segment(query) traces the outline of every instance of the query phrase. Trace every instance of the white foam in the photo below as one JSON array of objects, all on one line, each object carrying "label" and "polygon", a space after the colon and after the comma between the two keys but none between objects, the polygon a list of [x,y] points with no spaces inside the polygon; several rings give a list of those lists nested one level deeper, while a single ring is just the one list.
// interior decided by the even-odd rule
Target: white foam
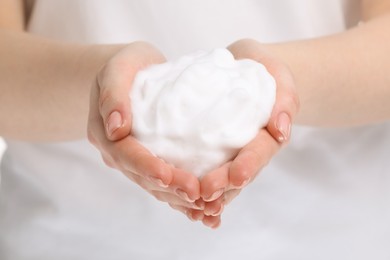
[{"label": "white foam", "polygon": [[252,60],[235,60],[232,54],[226,49],[216,49],[210,52],[201,51],[181,57],[177,60],[158,65],[154,65],[138,73],[132,87],[131,95],[133,118],[132,127],[134,136],[155,155],[179,168],[189,171],[199,177],[234,157],[240,149],[256,136],[258,130],[266,125],[269,119],[275,99],[276,86],[274,78],[270,75],[264,66]]}]

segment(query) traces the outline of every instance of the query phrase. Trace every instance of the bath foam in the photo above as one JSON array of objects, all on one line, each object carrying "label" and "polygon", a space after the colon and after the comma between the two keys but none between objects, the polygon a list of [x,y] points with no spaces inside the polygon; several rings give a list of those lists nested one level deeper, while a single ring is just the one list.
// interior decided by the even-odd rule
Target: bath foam
[{"label": "bath foam", "polygon": [[151,153],[176,167],[190,172],[200,178],[206,173],[220,166],[235,157],[241,148],[251,141],[262,127],[267,124],[275,101],[276,89],[276,84],[274,79],[262,64],[249,59],[235,60],[232,54],[226,49],[216,49],[210,52],[200,51],[186,55],[176,60],[157,65],[153,65],[137,73],[130,94],[133,115],[132,122],[132,133]]}]

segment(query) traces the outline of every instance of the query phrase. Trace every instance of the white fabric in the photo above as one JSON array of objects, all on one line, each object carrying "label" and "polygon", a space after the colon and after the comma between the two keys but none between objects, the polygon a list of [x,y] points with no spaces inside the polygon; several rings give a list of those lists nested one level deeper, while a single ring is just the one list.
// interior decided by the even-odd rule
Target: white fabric
[{"label": "white fabric", "polygon": [[[103,164],[97,151],[85,141],[53,144],[38,144],[7,141],[9,148],[3,160],[0,205],[0,260],[39,259],[203,259],[264,259],[268,260],[301,259],[378,259],[389,259],[390,229],[390,162],[388,152],[390,145],[390,123],[373,126],[346,129],[326,130],[295,127],[291,144],[278,155],[262,173],[225,211],[221,228],[215,231],[189,221],[149,195],[119,173],[108,169]],[[222,47],[240,38],[249,37],[265,42],[280,41],[324,35],[344,30],[346,26],[356,24],[355,13],[359,1],[267,0],[153,1],[149,0],[119,1],[73,0],[62,1],[37,0],[29,27],[30,32],[62,40],[92,43],[126,42],[140,39],[152,42],[170,58],[195,50]]]}]

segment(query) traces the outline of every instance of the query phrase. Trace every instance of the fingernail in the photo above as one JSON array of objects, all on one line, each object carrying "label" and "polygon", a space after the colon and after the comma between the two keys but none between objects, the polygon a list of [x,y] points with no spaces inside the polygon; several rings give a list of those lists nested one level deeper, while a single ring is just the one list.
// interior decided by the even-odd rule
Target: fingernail
[{"label": "fingernail", "polygon": [[247,185],[249,183],[250,179],[249,177],[248,179],[244,180],[241,184],[237,186],[233,185],[233,188],[236,189],[241,189]]},{"label": "fingernail", "polygon": [[117,111],[113,111],[108,118],[106,128],[107,134],[108,136],[112,136],[115,131],[119,128],[123,126],[123,122],[121,114]]},{"label": "fingernail", "polygon": [[208,202],[216,200],[218,198],[223,194],[224,190],[223,188],[221,189],[220,189],[213,193],[209,198],[208,198],[204,200]]},{"label": "fingernail", "polygon": [[199,221],[203,220],[204,216],[205,215],[201,212],[200,211],[196,212],[192,211],[191,215],[192,219],[197,220],[195,221]]},{"label": "fingernail", "polygon": [[220,209],[216,212],[210,215],[213,216],[215,216],[213,217],[221,215],[223,211],[224,207],[223,203],[222,205],[221,203]]},{"label": "fingernail", "polygon": [[205,202],[204,201],[200,199],[200,200],[195,201],[195,203],[194,203],[196,206],[198,210],[204,210],[205,206]]},{"label": "fingernail", "polygon": [[167,185],[164,183],[163,182],[161,179],[151,176],[149,176],[149,179],[154,183],[160,187],[162,188],[166,188],[170,185]]},{"label": "fingernail", "polygon": [[284,142],[289,140],[291,132],[291,120],[287,113],[282,112],[277,118],[276,127],[281,135],[278,137],[278,141],[280,142]]},{"label": "fingernail", "polygon": [[187,210],[189,211],[185,211],[187,212],[185,213],[189,219],[193,222],[196,222],[197,220],[195,218],[194,219],[190,210]]},{"label": "fingernail", "polygon": [[196,201],[191,199],[190,199],[187,193],[181,189],[177,189],[176,192],[177,195],[188,202],[192,203]]}]

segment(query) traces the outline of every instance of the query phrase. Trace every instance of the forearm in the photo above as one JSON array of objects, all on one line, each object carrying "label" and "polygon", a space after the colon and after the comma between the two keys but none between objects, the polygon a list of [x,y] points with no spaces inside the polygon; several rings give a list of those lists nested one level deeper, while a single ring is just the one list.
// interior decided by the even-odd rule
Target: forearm
[{"label": "forearm", "polygon": [[389,57],[390,51],[390,15],[384,15],[377,18],[372,19],[361,25],[344,33],[323,38],[279,44],[273,44],[268,46],[270,50],[287,63],[294,75],[301,103],[301,110],[296,119],[296,123],[317,126],[352,126],[384,121],[390,119],[390,61]]},{"label": "forearm", "polygon": [[86,129],[90,88],[98,71],[113,54],[117,52],[123,46],[90,46],[60,43],[32,36],[26,33],[0,31],[0,135],[9,138],[33,141],[53,141],[77,139],[86,136]]}]

